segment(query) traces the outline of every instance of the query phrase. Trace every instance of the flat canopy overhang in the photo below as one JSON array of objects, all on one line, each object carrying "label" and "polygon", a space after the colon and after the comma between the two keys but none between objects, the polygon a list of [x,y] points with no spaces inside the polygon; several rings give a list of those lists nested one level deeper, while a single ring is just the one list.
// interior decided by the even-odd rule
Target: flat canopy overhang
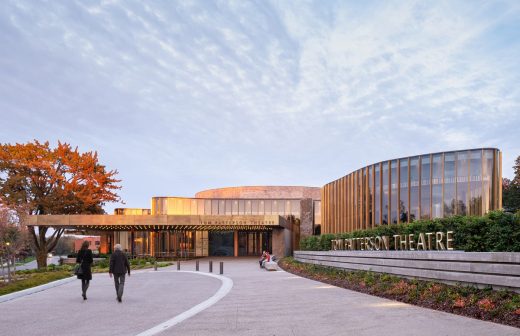
[{"label": "flat canopy overhang", "polygon": [[84,230],[119,231],[142,230],[142,231],[159,230],[203,230],[212,231],[235,230],[270,230],[274,228],[281,228],[288,227],[288,223],[283,217],[276,215],[225,216],[185,215],[35,215],[28,218],[28,226],[43,226],[56,228]]}]

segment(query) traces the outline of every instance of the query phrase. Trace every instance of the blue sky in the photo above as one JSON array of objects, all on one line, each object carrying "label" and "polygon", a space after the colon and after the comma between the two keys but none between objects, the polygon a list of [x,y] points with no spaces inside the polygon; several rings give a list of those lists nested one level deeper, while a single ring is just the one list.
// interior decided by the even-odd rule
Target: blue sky
[{"label": "blue sky", "polygon": [[[503,152],[504,177],[511,177],[513,161],[520,153],[520,2],[516,1],[215,1],[6,1],[0,1],[0,142],[25,142],[33,139],[69,142],[84,151],[97,150],[102,163],[119,171],[123,186],[121,194],[128,207],[150,207],[150,197],[167,195],[190,196],[202,189],[240,185],[299,185],[320,186],[363,166],[387,159],[431,152],[479,147],[499,147]],[[106,206],[109,212],[119,204]]]}]

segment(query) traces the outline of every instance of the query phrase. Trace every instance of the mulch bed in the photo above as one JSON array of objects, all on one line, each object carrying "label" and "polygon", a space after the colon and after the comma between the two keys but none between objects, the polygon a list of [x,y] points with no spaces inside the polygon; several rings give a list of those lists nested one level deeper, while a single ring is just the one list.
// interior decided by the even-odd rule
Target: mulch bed
[{"label": "mulch bed", "polygon": [[279,266],[286,271],[303,277],[347,289],[436,310],[512,326],[520,329],[520,294],[503,290],[481,289],[459,285],[455,286],[426,281],[405,279],[391,275],[371,272],[342,270],[328,267],[297,262],[292,258],[284,258],[279,262]]}]

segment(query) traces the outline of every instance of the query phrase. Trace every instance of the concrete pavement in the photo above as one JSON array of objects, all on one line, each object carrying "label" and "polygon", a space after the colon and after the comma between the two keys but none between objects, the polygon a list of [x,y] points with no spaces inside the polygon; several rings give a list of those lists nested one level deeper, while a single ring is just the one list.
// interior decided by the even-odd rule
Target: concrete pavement
[{"label": "concrete pavement", "polygon": [[[225,260],[224,275],[233,280],[233,286],[230,292],[215,304],[165,331],[159,335],[351,335],[436,335],[520,335],[519,329],[408,305],[339,288],[299,277],[282,271],[270,272],[259,269],[257,258],[212,258],[214,271],[218,272],[218,260]],[[210,278],[197,274],[176,272],[174,266],[156,271],[147,271],[135,274],[128,278],[122,305],[116,302],[112,281],[105,274],[95,275],[86,302],[81,301],[79,280],[22,298],[0,304],[0,335],[136,335],[177,316],[211,297],[219,290],[221,283],[218,279]],[[182,270],[195,270],[194,261],[182,263]],[[207,272],[208,259],[200,260],[200,271]]]},{"label": "concrete pavement", "polygon": [[[246,258],[234,260],[227,259],[225,263],[225,274],[235,282],[232,291],[217,304],[186,321],[166,331],[162,335],[223,335],[295,335],[299,336],[334,335],[397,335],[401,336],[414,335],[428,336],[457,335],[520,335],[520,329],[413,306],[336,287],[296,276],[283,271],[269,272],[259,269],[257,259]],[[205,262],[201,261],[201,269],[205,269]]]}]

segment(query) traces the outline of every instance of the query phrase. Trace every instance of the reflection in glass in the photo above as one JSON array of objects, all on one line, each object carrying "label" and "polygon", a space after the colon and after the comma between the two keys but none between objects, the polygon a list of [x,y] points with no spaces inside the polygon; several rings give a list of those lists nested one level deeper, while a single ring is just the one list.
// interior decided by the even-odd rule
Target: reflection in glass
[{"label": "reflection in glass", "polygon": [[491,184],[493,173],[493,150],[484,150],[483,179],[483,207],[484,213],[486,213],[493,208],[492,201],[492,184]]},{"label": "reflection in glass", "polygon": [[240,200],[238,201],[239,203],[239,215],[245,215],[245,200]]},{"label": "reflection in glass", "polygon": [[435,154],[432,158],[432,204],[432,218],[439,218],[443,216],[442,197],[442,183],[443,179],[442,160],[442,154]]},{"label": "reflection in glass", "polygon": [[217,200],[212,200],[211,203],[212,203],[211,210],[212,208],[211,213],[213,215],[218,215],[218,205],[219,201]]},{"label": "reflection in glass", "polygon": [[184,215],[188,215],[190,214],[191,206],[191,200],[189,199],[183,199],[183,213]]},{"label": "reflection in glass", "polygon": [[399,169],[400,173],[399,177],[400,181],[399,186],[400,187],[399,192],[400,197],[399,204],[399,219],[400,223],[408,223],[408,211],[409,207],[408,194],[408,159],[401,159],[399,163]]},{"label": "reflection in glass", "polygon": [[466,215],[467,213],[468,204],[467,197],[468,199],[469,177],[469,160],[468,153],[464,152],[458,152],[457,155],[457,163],[456,167],[457,175],[457,185],[456,190],[457,190],[456,213],[459,215]]},{"label": "reflection in glass", "polygon": [[[300,200],[292,200],[291,203],[291,214],[293,214],[296,218],[300,218]],[[321,219],[321,211],[320,213],[320,221]]]},{"label": "reflection in glass", "polygon": [[470,153],[470,196],[469,194],[470,202],[470,215],[482,215],[482,157],[482,150],[475,150]]},{"label": "reflection in glass", "polygon": [[389,171],[388,162],[384,162],[382,165],[382,224],[388,224],[389,220],[389,177],[388,179]]},{"label": "reflection in glass", "polygon": [[246,215],[250,215],[251,214],[252,202],[251,200],[247,200],[246,202],[245,200],[245,213]]},{"label": "reflection in glass", "polygon": [[225,204],[225,200],[220,200],[219,205],[219,215],[225,215],[225,208],[226,210]]},{"label": "reflection in glass", "polygon": [[238,215],[239,213],[239,209],[238,200],[232,200],[232,215]]},{"label": "reflection in glass", "polygon": [[278,213],[278,201],[274,200],[272,201],[271,202],[272,206],[271,211],[272,214],[274,215]]},{"label": "reflection in glass", "polygon": [[272,201],[270,200],[266,200],[262,202],[264,202],[264,204],[265,214],[267,215],[271,215],[272,213]]},{"label": "reflection in glass", "polygon": [[362,227],[367,225],[367,217],[366,219],[367,212],[367,172],[368,168],[363,168],[362,173],[363,179],[362,177],[361,198],[361,206],[362,204],[361,213],[361,223]]},{"label": "reflection in glass", "polygon": [[259,203],[259,215],[264,215],[265,213],[265,202],[262,200],[260,200]]},{"label": "reflection in glass", "polygon": [[455,206],[456,202],[455,197],[455,179],[455,153],[446,153],[444,156],[444,216],[447,217],[455,214]]},{"label": "reflection in glass", "polygon": [[225,200],[225,215],[232,215],[232,200]]},{"label": "reflection in glass", "polygon": [[421,157],[421,201],[420,205],[421,213],[421,219],[430,219],[430,208],[431,204],[430,193],[430,167],[431,169],[430,160],[430,155],[426,155]]},{"label": "reflection in glass", "polygon": [[204,209],[205,207],[205,203],[203,199],[198,199],[197,202],[197,214],[200,215],[204,215],[205,213]]},{"label": "reflection in glass", "polygon": [[420,186],[419,175],[419,157],[415,157],[410,159],[410,223],[419,218],[419,190]]},{"label": "reflection in glass", "polygon": [[317,224],[321,224],[321,201],[314,200],[316,201],[313,202],[314,219],[314,223]]},{"label": "reflection in glass", "polygon": [[283,200],[279,200],[278,203],[278,214],[282,216],[285,214],[285,202]]},{"label": "reflection in glass", "polygon": [[259,201],[257,200],[253,200],[251,201],[252,203],[252,215],[258,215],[259,213]]},{"label": "reflection in glass", "polygon": [[398,187],[398,173],[397,160],[390,161],[390,197],[391,201],[390,205],[391,223],[397,224],[398,212],[398,197],[397,193]]},{"label": "reflection in glass", "polygon": [[211,215],[212,209],[212,207],[211,200],[207,199],[206,201],[205,199],[205,205],[204,207],[205,215]]},{"label": "reflection in glass", "polygon": [[190,215],[195,215],[199,214],[197,212],[197,200],[193,199],[191,201],[191,206]]},{"label": "reflection in glass", "polygon": [[375,202],[374,213],[375,215],[374,220],[374,224],[376,225],[380,225],[381,223],[380,217],[381,213],[381,207],[380,176],[380,165],[376,163],[375,168]]},{"label": "reflection in glass", "polygon": [[373,178],[373,166],[369,166],[368,171],[368,187],[369,189],[368,194],[369,192],[368,199],[368,205],[367,203],[368,209],[368,227],[372,227],[373,225],[373,197],[374,193]]}]

